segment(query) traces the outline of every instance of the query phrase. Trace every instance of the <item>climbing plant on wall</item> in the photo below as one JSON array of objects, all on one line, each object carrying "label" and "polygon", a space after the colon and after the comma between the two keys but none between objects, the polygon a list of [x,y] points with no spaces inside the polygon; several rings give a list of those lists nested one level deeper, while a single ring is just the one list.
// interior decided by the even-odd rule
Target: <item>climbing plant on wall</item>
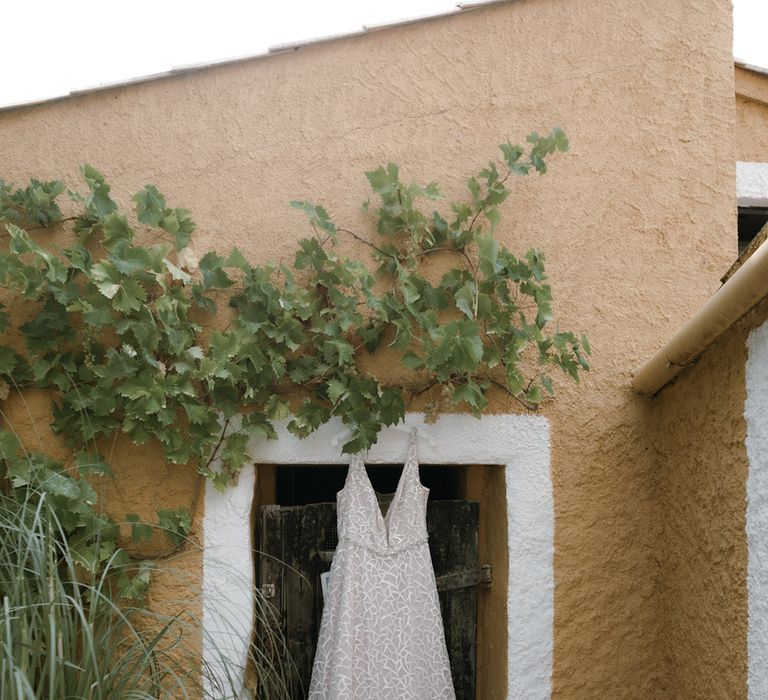
[{"label": "climbing plant on wall", "polygon": [[[430,414],[463,409],[481,415],[492,391],[502,391],[530,410],[554,393],[553,370],[577,381],[590,350],[585,337],[559,329],[552,316],[552,291],[546,280],[543,253],[535,249],[516,255],[494,237],[512,177],[547,172],[546,157],[569,148],[565,134],[558,127],[545,136],[532,132],[525,146],[501,144],[501,157],[468,179],[466,200],[445,202],[437,185],[405,182],[392,162],[366,173],[376,201],[368,207],[370,230],[355,232],[336,223],[322,206],[307,202],[291,203],[308,216],[311,235],[301,239],[292,264],[251,264],[239,250],[191,252],[195,226],[187,210],[170,206],[156,187],[149,185],[133,196],[134,214],[120,211],[102,174],[89,165],[81,168],[85,192],[68,191],[61,181],[34,181],[20,189],[0,180],[0,218],[7,243],[0,255],[0,286],[6,306],[0,317],[0,330],[24,341],[0,345],[0,397],[29,386],[48,388],[55,394],[53,428],[69,442],[83,471],[109,469],[93,445],[120,430],[137,444],[157,439],[170,463],[191,464],[223,489],[246,463],[249,436],[275,437],[274,420],[288,419],[291,432],[304,437],[336,415],[352,430],[343,451],[356,452],[374,444],[382,427],[399,423],[412,397],[424,395]],[[27,479],[31,462],[11,431],[0,432],[0,454],[19,483]],[[395,351],[407,372],[397,382],[380,379],[364,359],[385,347]],[[361,253],[352,258],[339,253],[339,243],[346,238]],[[66,194],[80,211],[64,217],[59,202]],[[443,271],[437,279],[424,271],[430,258]],[[41,457],[37,468],[49,475],[58,469]]]}]

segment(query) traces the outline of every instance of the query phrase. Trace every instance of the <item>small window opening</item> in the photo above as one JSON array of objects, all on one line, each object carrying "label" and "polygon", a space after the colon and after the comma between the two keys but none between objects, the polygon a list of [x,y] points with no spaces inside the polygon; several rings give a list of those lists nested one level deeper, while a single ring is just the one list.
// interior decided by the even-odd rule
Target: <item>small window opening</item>
[{"label": "small window opening", "polygon": [[758,234],[765,224],[768,223],[768,207],[738,207],[738,251],[740,256],[744,252],[747,247]]}]

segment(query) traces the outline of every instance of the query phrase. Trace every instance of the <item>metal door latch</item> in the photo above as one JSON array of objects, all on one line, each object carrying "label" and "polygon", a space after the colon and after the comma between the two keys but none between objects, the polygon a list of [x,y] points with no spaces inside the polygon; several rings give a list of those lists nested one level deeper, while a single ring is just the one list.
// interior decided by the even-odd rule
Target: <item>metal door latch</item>
[{"label": "metal door latch", "polygon": [[272,598],[276,595],[276,588],[275,584],[271,583],[266,583],[261,585],[259,589],[263,598],[267,599]]}]

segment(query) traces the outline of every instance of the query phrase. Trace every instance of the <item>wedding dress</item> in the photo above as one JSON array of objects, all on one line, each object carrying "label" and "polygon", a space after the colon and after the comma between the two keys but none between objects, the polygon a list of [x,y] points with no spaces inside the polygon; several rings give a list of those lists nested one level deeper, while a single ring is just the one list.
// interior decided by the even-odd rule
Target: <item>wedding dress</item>
[{"label": "wedding dress", "polygon": [[309,700],[455,700],[433,568],[427,540],[426,509],[428,491],[419,481],[415,437],[412,433],[407,458],[395,494],[384,517],[360,455],[353,455],[344,487],[337,495],[337,522],[339,541],[332,564],[309,692]]}]

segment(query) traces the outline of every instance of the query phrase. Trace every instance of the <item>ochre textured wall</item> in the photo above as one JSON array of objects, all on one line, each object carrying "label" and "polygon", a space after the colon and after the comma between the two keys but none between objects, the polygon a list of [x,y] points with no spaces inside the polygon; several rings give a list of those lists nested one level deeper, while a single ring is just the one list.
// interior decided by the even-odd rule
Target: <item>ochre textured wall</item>
[{"label": "ochre textured wall", "polygon": [[[520,0],[453,17],[314,46],[281,55],[0,114],[2,176],[13,181],[64,176],[74,185],[77,165],[86,161],[105,171],[122,203],[148,181],[157,185],[172,204],[190,207],[198,223],[197,249],[239,247],[254,261],[292,257],[296,238],[307,231],[302,217],[287,207],[289,198],[307,198],[325,203],[337,220],[366,233],[371,231],[358,205],[368,196],[363,171],[389,159],[399,163],[408,179],[439,180],[450,198],[461,194],[465,177],[494,154],[497,143],[560,123],[573,141],[571,153],[554,158],[548,175],[517,181],[497,235],[515,251],[534,245],[545,249],[562,327],[588,332],[594,349],[593,371],[578,388],[560,381],[558,400],[545,411],[551,422],[556,519],[553,695],[569,699],[657,697],[664,672],[654,597],[660,585],[655,543],[660,529],[645,401],[629,390],[630,375],[713,291],[736,251],[734,188],[734,96],[730,4],[715,1]],[[125,476],[126,488],[148,488],[138,461]],[[518,411],[516,404],[498,394],[490,406],[496,412]]]},{"label": "ochre textured wall", "polygon": [[761,162],[768,162],[768,76],[736,66],[735,71],[736,99],[736,159],[740,161]]},{"label": "ochre textured wall", "polygon": [[664,526],[659,549],[661,580],[659,607],[661,646],[665,650],[668,670],[664,698],[747,698],[747,544],[745,535],[747,460],[744,419],[746,340],[750,330],[760,325],[768,316],[768,302],[764,302],[715,342],[692,367],[652,400],[655,419],[654,442],[659,464],[658,490]]}]

